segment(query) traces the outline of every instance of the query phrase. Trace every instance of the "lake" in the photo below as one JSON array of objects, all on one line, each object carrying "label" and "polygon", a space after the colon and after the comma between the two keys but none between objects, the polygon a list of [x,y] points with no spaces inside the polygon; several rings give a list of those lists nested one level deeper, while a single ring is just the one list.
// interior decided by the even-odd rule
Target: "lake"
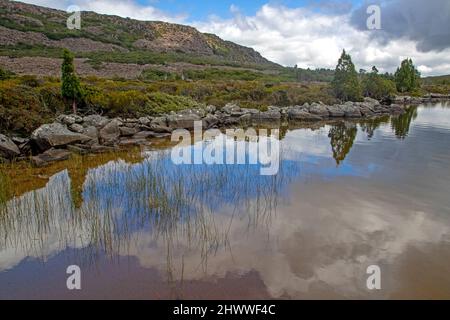
[{"label": "lake", "polygon": [[[85,298],[90,299],[323,299],[396,299],[450,298],[450,104],[433,104],[410,108],[405,115],[361,122],[339,121],[282,130],[279,172],[272,176],[261,176],[257,165],[174,165],[170,157],[170,148],[164,140],[147,150],[118,154],[81,157],[43,169],[34,169],[18,164],[12,167],[2,166],[0,185],[0,298],[63,299]],[[76,264],[81,270],[81,290],[68,290],[66,268]],[[381,290],[369,290],[367,267],[375,265],[380,268]]]}]

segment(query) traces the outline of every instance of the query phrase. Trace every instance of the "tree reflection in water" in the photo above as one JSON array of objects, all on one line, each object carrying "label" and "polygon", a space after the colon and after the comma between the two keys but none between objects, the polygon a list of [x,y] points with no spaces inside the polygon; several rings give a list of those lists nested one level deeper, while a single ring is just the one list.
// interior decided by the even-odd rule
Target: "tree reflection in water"
[{"label": "tree reflection in water", "polygon": [[410,128],[412,121],[416,119],[418,115],[417,108],[418,107],[409,107],[404,114],[396,117],[391,117],[391,126],[397,138],[401,139],[405,139],[408,136]]},{"label": "tree reflection in water", "polygon": [[329,132],[330,141],[333,153],[333,156],[336,162],[338,166],[345,159],[347,155],[350,151],[352,147],[358,131],[356,124],[351,122],[340,122],[332,126]]}]

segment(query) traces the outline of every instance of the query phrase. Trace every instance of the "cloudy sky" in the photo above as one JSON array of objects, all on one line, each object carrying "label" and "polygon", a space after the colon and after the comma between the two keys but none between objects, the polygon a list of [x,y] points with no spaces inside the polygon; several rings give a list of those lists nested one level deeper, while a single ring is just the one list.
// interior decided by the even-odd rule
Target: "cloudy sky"
[{"label": "cloudy sky", "polygon": [[[380,70],[393,72],[404,57],[411,57],[424,75],[450,74],[450,0],[258,0],[218,0],[212,1],[194,0],[21,0],[26,2],[65,10],[70,5],[78,5],[81,9],[145,20],[160,20],[192,25],[201,31],[213,33],[223,38],[255,49],[268,59],[287,66],[297,65],[306,68],[334,68],[337,60],[343,48],[350,52],[357,67],[368,69],[375,64]],[[379,5],[381,10],[381,30],[368,30],[367,25],[367,8],[373,4]]]}]

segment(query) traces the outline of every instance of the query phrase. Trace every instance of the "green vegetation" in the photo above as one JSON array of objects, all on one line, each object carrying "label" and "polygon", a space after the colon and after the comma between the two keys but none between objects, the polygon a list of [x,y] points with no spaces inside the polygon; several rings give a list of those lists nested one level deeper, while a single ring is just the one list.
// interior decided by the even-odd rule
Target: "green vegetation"
[{"label": "green vegetation", "polygon": [[381,100],[392,95],[396,93],[396,89],[395,82],[390,79],[388,75],[379,75],[378,70],[375,66],[372,69],[371,73],[367,74],[363,72],[360,73],[362,88],[364,96],[369,97],[376,99]]},{"label": "green vegetation", "polygon": [[62,76],[61,91],[63,98],[70,100],[72,103],[74,113],[77,113],[77,103],[83,99],[83,92],[78,78],[75,73],[75,69],[73,59],[73,55],[67,50],[65,50],[64,53],[62,66],[61,68],[62,72]]},{"label": "green vegetation", "polygon": [[415,67],[411,59],[405,59],[401,64],[401,65],[397,70],[395,74],[395,81],[398,91],[402,93],[407,92],[414,92],[420,88],[420,73]]},{"label": "green vegetation", "polygon": [[0,80],[4,80],[8,79],[14,75],[13,73],[6,70],[4,70],[0,65]]},{"label": "green vegetation", "polygon": [[[83,93],[83,97],[78,103],[79,113],[90,113],[95,112],[110,116],[137,117],[147,115],[153,115],[211,104],[221,107],[230,102],[239,102],[242,107],[255,108],[264,110],[271,105],[287,106],[320,101],[329,104],[336,103],[329,85],[325,83],[313,83],[309,84],[293,83],[276,83],[257,80],[253,81],[205,80],[191,81],[171,80],[154,81],[150,82],[137,80],[110,80],[93,77],[81,78],[81,86]],[[61,92],[61,83],[59,79],[50,77],[38,78],[31,76],[16,76],[0,82],[0,132],[14,132],[28,134],[42,124],[51,121],[57,115],[65,112],[67,103]]]},{"label": "green vegetation", "polygon": [[335,76],[332,82],[332,86],[335,94],[337,98],[346,101],[362,101],[362,90],[359,81],[357,72],[349,54],[347,54],[344,50],[338,62],[335,72]]}]

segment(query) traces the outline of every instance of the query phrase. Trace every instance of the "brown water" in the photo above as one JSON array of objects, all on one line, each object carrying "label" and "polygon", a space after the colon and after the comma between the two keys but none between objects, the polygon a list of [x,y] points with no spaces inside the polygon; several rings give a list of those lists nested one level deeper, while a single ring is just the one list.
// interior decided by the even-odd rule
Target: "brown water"
[{"label": "brown water", "polygon": [[[450,298],[450,106],[439,104],[410,109],[404,116],[362,123],[339,122],[307,128],[287,130],[282,141],[280,172],[274,176],[261,176],[257,166],[246,165],[236,166],[176,166],[171,162],[169,151],[149,150],[131,160],[129,155],[118,155],[114,158],[77,160],[42,171],[29,169],[17,172],[3,168],[0,204],[0,298],[42,298],[235,299],[255,299],[278,298],[286,299],[335,298],[376,299],[407,298]],[[82,272],[82,291],[69,291],[66,287],[66,267],[79,264]],[[367,290],[368,265],[378,265],[381,270],[381,290]]]}]

